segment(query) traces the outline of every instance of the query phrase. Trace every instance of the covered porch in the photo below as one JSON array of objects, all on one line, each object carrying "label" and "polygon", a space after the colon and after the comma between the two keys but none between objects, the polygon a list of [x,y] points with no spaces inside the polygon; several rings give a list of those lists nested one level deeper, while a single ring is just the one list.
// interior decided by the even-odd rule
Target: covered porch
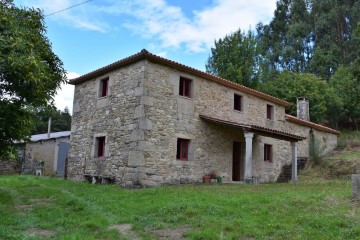
[{"label": "covered porch", "polygon": [[[239,163],[243,168],[239,173],[235,172],[240,168],[233,164],[233,182],[234,180],[234,173],[240,179],[247,183],[253,183],[255,179],[253,172],[253,165],[254,161],[253,156],[253,143],[254,135],[256,135],[289,142],[291,146],[291,154],[292,176],[292,182],[297,183],[297,142],[307,138],[289,133],[282,131],[249,124],[245,124],[240,122],[230,121],[216,117],[204,115],[200,115],[200,118],[205,121],[225,126],[232,128],[241,129],[244,134],[245,141],[243,145],[244,151],[244,158],[241,163],[239,159]],[[236,151],[240,151],[241,146],[236,147],[236,143],[234,141],[233,151],[235,156]]]}]

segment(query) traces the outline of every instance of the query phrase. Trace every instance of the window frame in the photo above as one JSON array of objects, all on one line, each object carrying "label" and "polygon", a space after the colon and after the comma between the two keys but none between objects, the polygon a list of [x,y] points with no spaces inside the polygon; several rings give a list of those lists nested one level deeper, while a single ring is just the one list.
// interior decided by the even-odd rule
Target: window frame
[{"label": "window frame", "polygon": [[192,88],[192,80],[188,78],[180,76],[179,81],[179,94],[180,96],[188,98],[192,98],[192,92],[191,94]]},{"label": "window frame", "polygon": [[273,146],[270,144],[264,144],[264,162],[272,163],[273,161]]},{"label": "window frame", "polygon": [[242,112],[243,110],[243,96],[238,94],[234,93],[234,100],[233,109],[236,111],[238,111]]},{"label": "window frame", "polygon": [[96,137],[96,155],[94,155],[98,158],[105,158],[106,152],[106,136],[98,136],[100,137]]},{"label": "window frame", "polygon": [[270,104],[267,104],[266,107],[266,116],[267,120],[269,120],[273,121],[274,119],[274,106]]},{"label": "window frame", "polygon": [[109,77],[105,77],[105,78],[100,79],[99,84],[99,98],[103,98],[108,97],[109,93]]},{"label": "window frame", "polygon": [[[188,139],[181,138],[177,138],[176,156],[176,159],[182,161],[188,161],[189,159],[189,150],[190,140]],[[185,149],[185,156],[183,156],[183,149]]]}]

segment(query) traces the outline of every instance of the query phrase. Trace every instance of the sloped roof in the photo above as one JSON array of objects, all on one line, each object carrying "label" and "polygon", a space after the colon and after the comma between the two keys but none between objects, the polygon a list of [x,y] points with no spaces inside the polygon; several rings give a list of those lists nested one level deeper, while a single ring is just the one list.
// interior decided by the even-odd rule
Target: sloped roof
[{"label": "sloped roof", "polygon": [[200,117],[201,118],[208,121],[218,123],[224,125],[230,126],[243,129],[244,131],[248,131],[256,133],[260,135],[274,138],[287,141],[300,141],[306,139],[306,137],[301,136],[286,132],[268,128],[260,126],[249,124],[238,122],[231,121],[211,116],[201,114]]},{"label": "sloped roof", "polygon": [[54,132],[50,133],[50,138],[48,138],[48,133],[42,134],[31,135],[31,141],[34,142],[43,140],[54,139],[64,137],[69,137],[71,133],[71,131],[64,131],[60,132]]},{"label": "sloped roof", "polygon": [[182,71],[187,72],[196,76],[213,81],[231,88],[250,94],[269,101],[286,107],[292,105],[288,102],[264,93],[244,86],[236,83],[213,75],[196,69],[182,64],[153,54],[144,49],[142,51],[133,55],[108,65],[83,75],[77,78],[69,80],[69,84],[75,85],[80,83],[94,78],[107,73],[108,72],[141,60],[146,59],[150,61],[172,67]]},{"label": "sloped roof", "polygon": [[338,131],[328,127],[308,121],[300,119],[294,116],[286,114],[286,119],[289,121],[294,123],[299,124],[306,126],[323,131],[331,133],[338,135],[342,134]]}]

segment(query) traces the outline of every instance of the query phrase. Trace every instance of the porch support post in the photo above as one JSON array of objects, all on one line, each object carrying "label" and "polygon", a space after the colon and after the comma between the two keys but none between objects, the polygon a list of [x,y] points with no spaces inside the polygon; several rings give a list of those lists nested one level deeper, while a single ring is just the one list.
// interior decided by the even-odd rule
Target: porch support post
[{"label": "porch support post", "polygon": [[296,142],[291,142],[291,148],[292,164],[292,183],[296,184],[297,182],[297,149]]},{"label": "porch support post", "polygon": [[250,132],[245,132],[244,134],[246,143],[245,156],[245,175],[244,179],[246,183],[252,183],[253,179],[251,178],[253,177],[252,174],[252,148],[253,136],[254,134]]}]

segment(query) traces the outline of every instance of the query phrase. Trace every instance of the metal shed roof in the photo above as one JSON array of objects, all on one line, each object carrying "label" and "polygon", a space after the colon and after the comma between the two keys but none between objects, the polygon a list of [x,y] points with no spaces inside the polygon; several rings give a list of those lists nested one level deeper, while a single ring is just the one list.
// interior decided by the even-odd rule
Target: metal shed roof
[{"label": "metal shed roof", "polygon": [[71,131],[63,131],[61,132],[54,132],[50,133],[50,138],[48,138],[48,134],[47,133],[43,134],[31,135],[31,141],[34,142],[44,140],[57,138],[64,137],[69,137],[71,133]]}]

